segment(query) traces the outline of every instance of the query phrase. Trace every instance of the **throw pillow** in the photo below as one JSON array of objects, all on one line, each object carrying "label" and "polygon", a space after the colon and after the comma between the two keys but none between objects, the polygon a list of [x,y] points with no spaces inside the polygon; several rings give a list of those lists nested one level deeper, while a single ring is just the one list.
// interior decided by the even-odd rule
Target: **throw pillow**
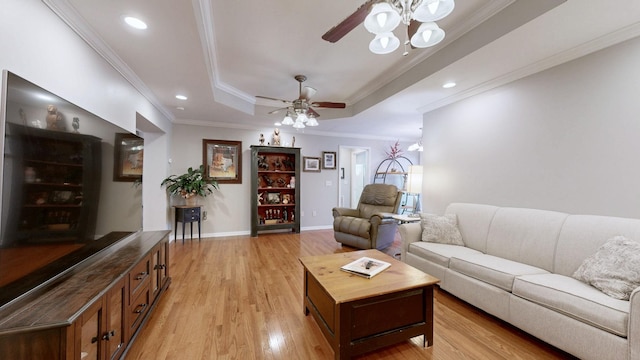
[{"label": "throw pillow", "polygon": [[422,241],[438,243],[465,246],[464,242],[457,226],[457,218],[456,214],[447,214],[442,216],[431,214],[421,214],[422,224]]},{"label": "throw pillow", "polygon": [[574,272],[573,277],[583,282],[588,283],[611,297],[622,300],[629,300],[631,292],[640,286],[640,247],[640,243],[622,236],[615,236],[602,245],[596,253],[585,259],[579,268]]}]

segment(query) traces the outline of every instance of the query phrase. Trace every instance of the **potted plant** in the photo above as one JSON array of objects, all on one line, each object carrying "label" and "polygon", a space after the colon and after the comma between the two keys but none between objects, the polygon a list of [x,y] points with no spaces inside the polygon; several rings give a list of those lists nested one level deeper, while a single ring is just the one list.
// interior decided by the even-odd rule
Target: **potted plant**
[{"label": "potted plant", "polygon": [[212,179],[207,179],[204,175],[204,167],[202,164],[198,169],[188,168],[187,172],[181,175],[171,175],[161,182],[161,186],[165,186],[168,192],[172,195],[179,195],[184,198],[187,205],[195,205],[195,196],[200,196],[205,197],[213,192],[213,189],[218,189],[218,182]]}]

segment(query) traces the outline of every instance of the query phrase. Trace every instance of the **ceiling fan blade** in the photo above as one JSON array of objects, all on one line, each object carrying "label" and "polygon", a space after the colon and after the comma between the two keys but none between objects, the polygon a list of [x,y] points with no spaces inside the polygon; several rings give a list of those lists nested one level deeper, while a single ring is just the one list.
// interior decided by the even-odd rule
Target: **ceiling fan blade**
[{"label": "ceiling fan blade", "polygon": [[290,105],[291,103],[291,101],[280,99],[270,97],[262,96],[256,95],[258,96],[254,96],[257,98],[269,100],[271,100],[284,103]]},{"label": "ceiling fan blade", "polygon": [[306,87],[302,88],[300,96],[300,99],[304,99],[309,100],[317,91],[316,89],[308,86],[304,86]]},{"label": "ceiling fan blade", "polygon": [[332,102],[313,102],[311,105],[315,107],[330,108],[345,108],[346,106],[346,104],[344,103]]},{"label": "ceiling fan blade", "polygon": [[348,17],[340,23],[325,33],[321,38],[325,40],[334,43],[341,39],[343,37],[364,21],[366,17],[369,13],[372,5],[380,1],[381,0],[368,0],[353,13]]}]

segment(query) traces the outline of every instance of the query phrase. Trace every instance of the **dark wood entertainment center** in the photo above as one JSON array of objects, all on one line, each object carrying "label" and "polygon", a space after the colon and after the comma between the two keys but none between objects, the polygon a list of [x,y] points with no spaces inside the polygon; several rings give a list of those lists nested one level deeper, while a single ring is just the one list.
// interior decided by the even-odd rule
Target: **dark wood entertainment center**
[{"label": "dark wood entertainment center", "polygon": [[4,359],[50,359],[122,359],[171,281],[168,264],[170,257],[168,238],[169,231],[137,232],[114,244],[75,266],[69,271],[47,283],[42,287],[0,308],[0,353]]}]

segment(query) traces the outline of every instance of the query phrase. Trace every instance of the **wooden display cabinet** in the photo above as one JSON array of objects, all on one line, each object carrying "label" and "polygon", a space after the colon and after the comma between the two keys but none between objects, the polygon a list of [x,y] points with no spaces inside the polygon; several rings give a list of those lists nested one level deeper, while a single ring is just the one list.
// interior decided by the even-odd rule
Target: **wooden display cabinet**
[{"label": "wooden display cabinet", "polygon": [[300,176],[301,160],[299,148],[267,146],[251,146],[252,185],[251,200],[251,237],[257,236],[259,231],[289,229],[295,233],[300,233]]}]

